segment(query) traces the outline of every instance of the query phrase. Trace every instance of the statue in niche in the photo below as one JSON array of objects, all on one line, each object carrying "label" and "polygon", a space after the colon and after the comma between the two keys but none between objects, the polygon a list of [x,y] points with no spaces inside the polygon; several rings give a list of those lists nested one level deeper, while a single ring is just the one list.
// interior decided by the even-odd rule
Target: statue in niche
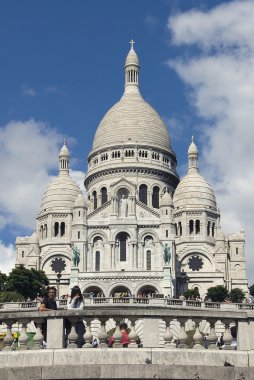
[{"label": "statue in niche", "polygon": [[170,263],[171,255],[170,248],[166,242],[164,247],[163,245],[163,252],[164,264],[168,264]]},{"label": "statue in niche", "polygon": [[119,213],[120,217],[127,217],[128,211],[128,198],[126,198],[125,194],[122,194],[119,204],[119,208],[120,212]]},{"label": "statue in niche", "polygon": [[80,262],[80,252],[77,247],[72,246],[72,262],[74,267],[78,267],[78,266]]}]

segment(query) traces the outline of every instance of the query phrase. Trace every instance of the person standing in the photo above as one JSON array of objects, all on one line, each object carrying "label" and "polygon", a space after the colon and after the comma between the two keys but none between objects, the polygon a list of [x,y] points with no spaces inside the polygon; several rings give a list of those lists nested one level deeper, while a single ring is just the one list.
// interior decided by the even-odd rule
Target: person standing
[{"label": "person standing", "polygon": [[[52,286],[50,287],[48,287],[48,296],[43,298],[43,299],[39,308],[39,311],[44,311],[57,310],[56,295],[56,288]],[[47,335],[47,321],[44,321],[41,328],[42,330],[42,334],[44,339],[43,346],[44,347],[46,347]]]},{"label": "person standing", "polygon": [[[79,286],[74,286],[71,291],[71,295],[70,300],[67,306],[68,310],[74,310],[72,309],[78,310],[82,310],[84,307],[84,300],[80,290]],[[78,321],[76,324],[76,332],[78,336],[78,338],[77,342],[78,348],[82,347],[84,343],[84,339],[83,336],[85,332],[85,328],[84,324],[82,319],[82,321]],[[70,332],[70,326],[69,324],[66,328],[66,335],[68,336]]]}]

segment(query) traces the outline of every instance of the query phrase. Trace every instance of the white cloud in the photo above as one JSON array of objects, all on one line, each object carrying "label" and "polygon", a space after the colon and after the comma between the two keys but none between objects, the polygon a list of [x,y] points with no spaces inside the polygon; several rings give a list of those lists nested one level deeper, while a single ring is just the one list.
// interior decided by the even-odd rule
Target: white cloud
[{"label": "white cloud", "polygon": [[5,245],[0,239],[0,272],[8,274],[14,268],[15,264],[15,257],[16,253],[15,252],[15,248],[13,244]]},{"label": "white cloud", "polygon": [[174,68],[183,81],[188,85],[189,93],[189,99],[199,117],[203,118],[204,122],[199,126],[202,145],[202,157],[203,165],[202,172],[215,189],[218,204],[222,214],[222,227],[226,233],[242,229],[246,230],[246,248],[248,271],[250,282],[254,282],[253,274],[254,266],[251,249],[254,244],[254,205],[252,191],[254,183],[254,156],[253,151],[254,131],[253,127],[254,115],[254,22],[254,1],[236,1],[222,4],[206,12],[195,10],[173,16],[169,18],[168,26],[172,34],[172,42],[177,45],[188,45],[200,48],[188,51],[188,57],[169,62],[169,66]]},{"label": "white cloud", "polygon": [[[36,216],[40,208],[42,196],[49,183],[54,177],[52,173],[57,173],[59,148],[63,142],[63,136],[53,129],[46,123],[32,119],[24,122],[18,121],[11,121],[7,125],[0,127],[0,194],[0,230],[7,226],[10,227],[18,232],[20,228],[30,229],[32,231],[35,226]],[[0,241],[0,270],[13,267],[15,259],[13,253],[15,249],[12,244],[6,246],[2,235],[3,242]],[[83,181],[84,173],[77,171],[73,171],[69,173],[80,185],[83,190]],[[68,141],[74,140],[69,137]]]},{"label": "white cloud", "polygon": [[29,84],[23,84],[21,87],[21,95],[30,97],[34,97],[38,94],[37,93]]}]

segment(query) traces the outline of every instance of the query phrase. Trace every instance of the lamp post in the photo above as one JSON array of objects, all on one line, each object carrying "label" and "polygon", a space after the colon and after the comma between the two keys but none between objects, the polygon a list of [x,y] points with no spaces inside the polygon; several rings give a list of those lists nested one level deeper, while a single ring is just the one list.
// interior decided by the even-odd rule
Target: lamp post
[{"label": "lamp post", "polygon": [[52,270],[57,274],[56,285],[57,283],[57,296],[58,300],[60,296],[60,283],[62,275],[61,272],[64,271],[64,270],[66,266],[65,260],[64,260],[61,258],[57,257],[52,260],[51,265]]}]

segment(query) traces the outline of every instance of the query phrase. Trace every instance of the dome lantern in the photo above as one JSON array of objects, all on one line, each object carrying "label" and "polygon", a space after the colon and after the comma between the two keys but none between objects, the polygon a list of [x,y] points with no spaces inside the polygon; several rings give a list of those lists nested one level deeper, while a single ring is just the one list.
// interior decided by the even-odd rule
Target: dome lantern
[{"label": "dome lantern", "polygon": [[188,152],[188,173],[197,172],[199,171],[198,166],[198,150],[196,145],[194,142],[194,138],[192,135],[192,141],[189,147]]},{"label": "dome lantern", "polygon": [[69,151],[66,145],[66,139],[64,139],[64,144],[61,149],[59,153],[59,174],[69,174],[69,158],[70,156]]},{"label": "dome lantern", "polygon": [[134,93],[139,93],[139,67],[140,69],[138,57],[133,47],[133,46],[135,42],[132,39],[130,42],[131,48],[127,56],[125,64],[125,94]]}]

